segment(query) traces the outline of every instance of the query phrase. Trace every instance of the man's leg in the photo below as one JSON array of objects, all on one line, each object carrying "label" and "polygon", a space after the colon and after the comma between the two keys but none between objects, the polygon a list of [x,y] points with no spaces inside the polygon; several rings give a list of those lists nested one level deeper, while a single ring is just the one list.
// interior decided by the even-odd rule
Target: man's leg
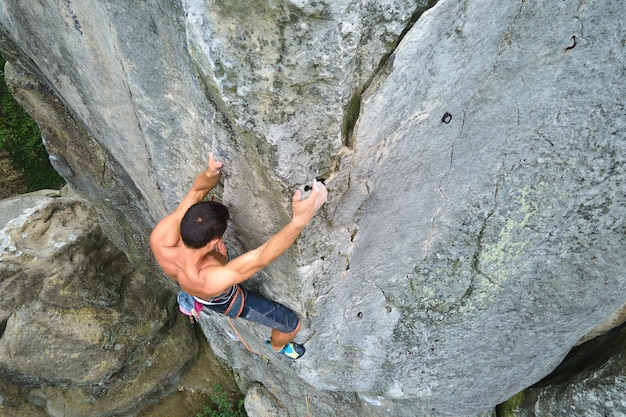
[{"label": "man's leg", "polygon": [[301,322],[294,311],[283,305],[267,298],[259,294],[242,287],[245,294],[245,301],[243,310],[240,317],[272,328],[272,335],[271,339],[267,341],[269,347],[282,354],[295,359],[303,355],[305,351],[304,347],[292,341],[294,339],[301,327]]},{"label": "man's leg", "polygon": [[279,351],[287,344],[293,340],[300,329],[301,323],[299,322],[295,330],[289,333],[285,333],[280,331],[276,329],[272,329],[272,336],[270,342],[271,346],[274,350]]}]

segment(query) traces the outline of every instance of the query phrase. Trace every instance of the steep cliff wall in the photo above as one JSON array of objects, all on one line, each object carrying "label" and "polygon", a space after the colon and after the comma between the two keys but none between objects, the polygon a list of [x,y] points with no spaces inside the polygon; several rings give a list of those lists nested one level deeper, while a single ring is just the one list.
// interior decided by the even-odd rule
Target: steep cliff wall
[{"label": "steep cliff wall", "polygon": [[[292,415],[381,415],[474,414],[490,408],[550,373],[577,341],[626,301],[624,246],[625,72],[624,35],[620,26],[626,15],[620,1],[564,0],[543,5],[532,1],[442,0],[412,23],[431,4],[399,1],[268,2],[150,1],[67,1],[45,7],[9,0],[0,5],[0,50],[13,65],[7,75],[17,95],[39,122],[58,169],[72,185],[96,205],[110,238],[136,261],[152,265],[145,241],[153,224],[176,205],[212,149],[225,162],[224,181],[218,197],[232,208],[233,228],[227,237],[234,252],[255,248],[287,221],[289,197],[297,185],[317,175],[326,177],[330,200],[293,249],[250,284],[297,310],[305,321],[300,339],[307,343],[308,354],[294,365],[277,358],[267,365],[244,349],[222,318],[210,316],[201,322],[212,347],[238,372],[242,387],[273,394],[276,403]],[[254,350],[264,350],[265,329],[238,321],[239,330]]]}]

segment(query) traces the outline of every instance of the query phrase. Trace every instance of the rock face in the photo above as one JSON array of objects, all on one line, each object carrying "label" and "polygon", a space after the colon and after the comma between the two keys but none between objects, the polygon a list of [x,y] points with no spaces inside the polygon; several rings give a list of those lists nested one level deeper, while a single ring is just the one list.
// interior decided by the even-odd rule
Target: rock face
[{"label": "rock face", "polygon": [[[201,323],[213,349],[235,369],[243,389],[276,397],[267,401],[274,413],[349,416],[475,414],[489,409],[550,373],[578,340],[626,302],[624,157],[626,153],[624,100],[625,40],[621,26],[626,14],[620,1],[591,2],[568,0],[549,3],[485,0],[441,0],[415,21],[432,4],[397,1],[270,2],[70,1],[42,7],[6,0],[0,8],[0,50],[11,63],[5,74],[16,96],[39,123],[56,166],[70,184],[95,205],[107,235],[134,260],[152,266],[146,239],[154,222],[176,206],[212,149],[225,162],[223,187],[216,193],[231,209],[232,229],[227,236],[230,249],[239,252],[259,246],[289,219],[289,197],[297,185],[315,176],[324,176],[331,198],[294,248],[249,284],[298,311],[304,321],[299,340],[307,343],[307,355],[295,364],[274,357],[268,366],[244,348],[224,318],[209,314]],[[263,352],[267,330],[237,320],[238,330],[254,351]]]},{"label": "rock face", "polygon": [[[133,412],[146,405],[144,399],[172,388],[183,366],[195,357],[197,346],[187,323],[171,313],[173,301],[170,293],[133,268],[122,253],[103,235],[86,201],[72,197],[60,197],[58,192],[48,191],[0,201],[0,224],[5,225],[0,232],[0,367],[0,415],[103,416]],[[10,394],[17,386],[22,386],[20,394]],[[20,404],[22,398],[31,406]]]},{"label": "rock face", "polygon": [[513,415],[522,417],[542,415],[559,416],[583,415],[588,416],[626,416],[626,400],[623,395],[625,390],[626,340],[626,326],[621,326],[600,337],[593,342],[573,350],[552,375],[508,401],[505,405]]}]

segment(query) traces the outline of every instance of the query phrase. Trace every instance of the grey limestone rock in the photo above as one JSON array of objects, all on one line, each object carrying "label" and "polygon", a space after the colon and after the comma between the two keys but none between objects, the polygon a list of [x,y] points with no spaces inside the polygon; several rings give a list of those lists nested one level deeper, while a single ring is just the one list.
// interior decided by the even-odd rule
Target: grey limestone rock
[{"label": "grey limestone rock", "polygon": [[[335,314],[316,314],[313,327],[321,332],[311,348],[336,366],[352,362],[355,372],[341,381],[360,391],[401,399],[412,398],[418,403],[452,413],[477,411],[498,397],[504,399],[541,378],[558,364],[575,342],[624,301],[624,146],[624,58],[611,47],[624,41],[616,22],[602,17],[609,10],[575,2],[560,2],[559,10],[530,3],[441,2],[421,18],[396,49],[387,76],[366,93],[355,132],[349,187],[334,215],[335,228],[342,224],[355,229],[345,271],[319,303]],[[311,371],[314,380],[337,387],[336,374]],[[583,78],[585,85],[596,85],[600,93],[580,89]],[[616,15],[623,13],[616,3],[606,3]],[[610,70],[599,70],[600,63],[616,66]],[[347,293],[352,296],[350,303],[341,302]]]},{"label": "grey limestone rock", "polygon": [[[619,0],[549,2],[474,0],[427,2],[233,1],[60,2],[45,8],[9,0],[0,5],[0,50],[11,63],[6,74],[16,96],[40,123],[49,151],[70,184],[93,203],[108,237],[133,260],[154,268],[146,243],[152,225],[175,207],[212,150],[225,162],[224,181],[215,194],[231,208],[232,228],[225,237],[235,254],[258,246],[288,221],[290,194],[304,181],[323,175],[329,190],[329,201],[289,252],[248,284],[295,309],[304,320],[299,342],[306,342],[307,355],[295,363],[272,357],[269,365],[245,349],[224,318],[210,314],[201,321],[211,346],[235,371],[243,389],[260,382],[291,415],[353,416],[476,415],[491,412],[494,406],[549,374],[579,339],[625,303],[625,98],[624,9]],[[251,349],[266,355],[267,329],[236,321]]]}]

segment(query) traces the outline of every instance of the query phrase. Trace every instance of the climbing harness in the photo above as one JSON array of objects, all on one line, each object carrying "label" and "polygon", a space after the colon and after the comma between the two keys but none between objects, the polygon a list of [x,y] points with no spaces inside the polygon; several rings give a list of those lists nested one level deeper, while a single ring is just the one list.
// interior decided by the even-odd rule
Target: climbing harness
[{"label": "climbing harness", "polygon": [[230,318],[234,319],[239,317],[243,309],[244,304],[245,300],[245,296],[241,286],[237,285],[236,284],[234,292],[231,297],[230,301],[230,305],[228,307],[223,313]]},{"label": "climbing harness", "polygon": [[235,326],[232,320],[238,318],[242,312],[245,300],[245,295],[242,289],[239,285],[234,285],[226,292],[221,296],[212,298],[209,300],[199,299],[181,290],[177,296],[180,311],[189,317],[192,324],[199,319],[203,306],[205,306],[229,304],[223,314],[227,316],[227,319],[231,327],[242,343],[248,351],[258,356],[269,365],[270,359],[250,348]]}]

